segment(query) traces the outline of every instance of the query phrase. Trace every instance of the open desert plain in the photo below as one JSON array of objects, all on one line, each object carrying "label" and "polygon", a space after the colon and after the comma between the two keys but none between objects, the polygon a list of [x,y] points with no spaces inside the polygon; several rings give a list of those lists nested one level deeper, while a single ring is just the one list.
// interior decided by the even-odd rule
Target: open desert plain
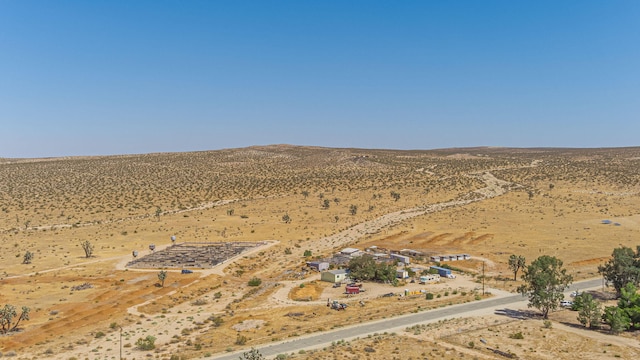
[{"label": "open desert plain", "polygon": [[[20,359],[168,359],[237,358],[252,348],[277,359],[631,359],[640,357],[639,332],[610,335],[607,330],[584,329],[571,310],[553,311],[547,324],[523,301],[482,310],[462,310],[430,320],[417,320],[406,326],[391,321],[513,296],[521,282],[508,267],[509,255],[520,255],[529,262],[542,254],[560,258],[576,282],[599,278],[597,267],[608,260],[614,248],[640,246],[640,148],[556,149],[467,148],[421,151],[346,149],[275,145],[213,151],[118,156],[33,159],[0,159],[0,306],[29,307],[29,316],[18,324],[17,330],[0,335],[0,357]],[[400,252],[411,258],[409,268],[429,268],[431,255],[469,254],[469,259],[448,262],[457,278],[424,285],[407,277],[398,284],[362,283],[363,292],[347,297],[344,285],[334,287],[306,264],[311,261],[330,262],[332,270],[345,267],[344,257],[333,256],[348,248],[382,256]],[[591,291],[605,301],[613,290],[596,286]],[[342,311],[326,306],[335,299],[348,306]],[[349,329],[356,332],[336,340],[330,336]],[[303,339],[318,339],[315,345],[299,345]],[[269,353],[275,344],[286,350]],[[374,323],[376,331],[363,328]]]}]

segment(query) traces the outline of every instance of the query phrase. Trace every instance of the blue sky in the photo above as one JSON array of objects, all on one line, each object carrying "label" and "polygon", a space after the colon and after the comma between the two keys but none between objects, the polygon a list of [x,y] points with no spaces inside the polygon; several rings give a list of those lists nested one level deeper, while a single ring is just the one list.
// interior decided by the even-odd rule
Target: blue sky
[{"label": "blue sky", "polygon": [[286,143],[335,147],[419,149],[477,146],[546,147],[608,147],[640,145],[640,1],[293,1],[61,1],[0,0],[0,157],[33,157],[191,151]]}]

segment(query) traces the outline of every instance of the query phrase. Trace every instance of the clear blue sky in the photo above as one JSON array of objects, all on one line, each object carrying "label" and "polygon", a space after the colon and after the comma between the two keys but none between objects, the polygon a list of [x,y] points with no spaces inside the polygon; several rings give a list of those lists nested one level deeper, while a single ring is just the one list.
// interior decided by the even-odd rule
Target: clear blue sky
[{"label": "clear blue sky", "polygon": [[0,157],[31,157],[189,151],[284,143],[336,147],[423,149],[475,146],[552,147],[604,147],[640,145],[640,1],[568,1],[238,1],[63,1],[0,0]]}]

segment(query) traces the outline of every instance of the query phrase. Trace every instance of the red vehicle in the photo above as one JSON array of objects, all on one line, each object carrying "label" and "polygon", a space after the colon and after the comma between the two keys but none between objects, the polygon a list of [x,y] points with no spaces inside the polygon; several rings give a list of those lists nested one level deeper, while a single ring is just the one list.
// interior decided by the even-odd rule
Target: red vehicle
[{"label": "red vehicle", "polygon": [[360,287],[356,286],[351,286],[347,285],[346,288],[346,294],[359,294],[361,290]]}]

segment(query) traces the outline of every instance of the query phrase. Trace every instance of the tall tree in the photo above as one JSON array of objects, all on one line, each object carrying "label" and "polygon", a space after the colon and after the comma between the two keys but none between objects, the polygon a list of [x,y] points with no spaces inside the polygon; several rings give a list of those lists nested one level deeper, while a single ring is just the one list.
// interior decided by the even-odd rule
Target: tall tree
[{"label": "tall tree", "polygon": [[526,260],[524,256],[520,255],[521,256],[515,256],[517,255],[513,254],[509,257],[508,264],[509,268],[514,274],[514,281],[518,280],[517,279],[517,274],[519,270],[524,268],[526,264]]},{"label": "tall tree", "polygon": [[625,311],[616,306],[607,306],[604,312],[603,319],[604,323],[610,326],[610,330],[612,334],[617,334],[628,329],[629,327],[630,321]]},{"label": "tall tree", "polygon": [[629,320],[629,326],[634,329],[640,329],[640,295],[637,288],[634,284],[630,282],[625,285],[621,290],[621,295],[618,301],[618,307],[626,313]]},{"label": "tall tree", "polygon": [[563,262],[555,257],[543,255],[524,268],[522,278],[526,282],[518,288],[518,292],[529,298],[529,307],[535,307],[541,311],[544,319],[547,319],[549,311],[557,309],[559,303],[564,297],[563,293],[568,287],[573,280],[572,276],[563,268]]},{"label": "tall tree", "polygon": [[632,249],[624,246],[613,250],[612,257],[607,263],[598,267],[598,272],[603,275],[607,282],[611,284],[614,288],[618,297],[620,297],[622,288],[628,283],[630,282],[637,286],[640,285],[640,245],[635,253]]},{"label": "tall tree", "polygon": [[585,292],[577,296],[576,296],[574,304],[578,311],[578,315],[577,319],[581,324],[590,328],[599,328],[600,326],[602,314],[602,310],[599,302],[593,298],[591,294]]}]

